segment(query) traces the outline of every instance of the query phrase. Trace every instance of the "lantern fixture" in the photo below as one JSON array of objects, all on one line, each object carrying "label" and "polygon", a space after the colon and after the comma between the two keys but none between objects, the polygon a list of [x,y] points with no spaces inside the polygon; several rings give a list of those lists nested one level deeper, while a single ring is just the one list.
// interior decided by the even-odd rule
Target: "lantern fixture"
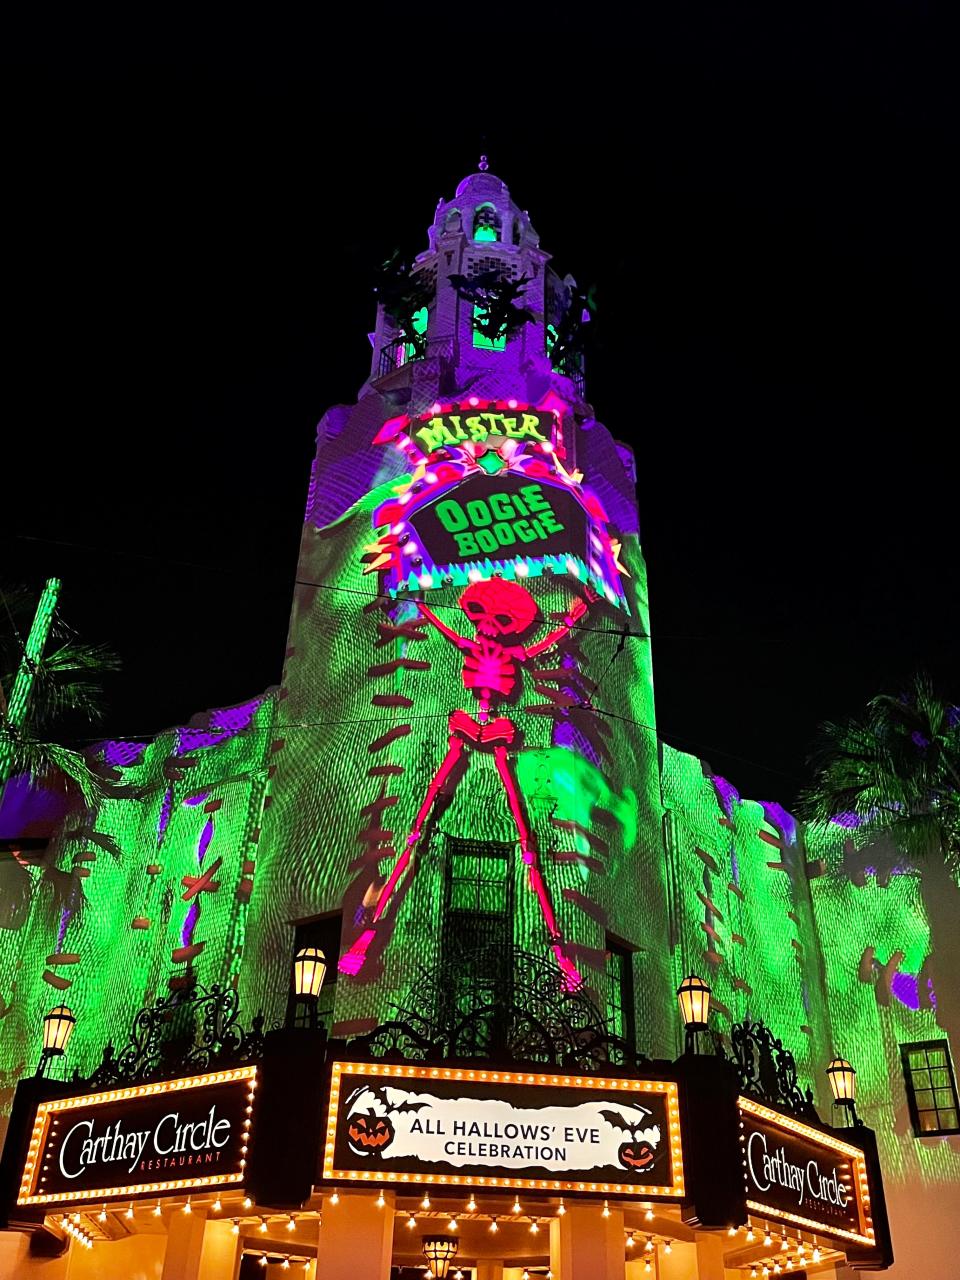
[{"label": "lantern fixture", "polygon": [[711,988],[697,975],[691,974],[684,979],[677,991],[679,1007],[685,1030],[685,1042],[684,1051],[688,1053],[696,1052],[696,1037],[698,1033],[707,1030],[708,1023]]},{"label": "lantern fixture", "polygon": [[459,1243],[456,1237],[437,1235],[423,1238],[422,1249],[423,1253],[429,1264],[434,1276],[439,1280],[444,1280],[447,1275],[449,1266],[457,1254],[459,1247]]},{"label": "lantern fixture", "polygon": [[37,1076],[43,1076],[50,1060],[64,1055],[76,1022],[76,1017],[66,1005],[59,1005],[48,1012],[43,1019],[42,1052],[37,1072]]},{"label": "lantern fixture", "polygon": [[855,1102],[856,1085],[855,1080],[856,1072],[850,1062],[840,1057],[835,1057],[826,1068],[826,1072],[834,1099],[834,1104],[842,1107],[849,1111],[854,1124],[858,1125],[863,1124],[856,1115]]},{"label": "lantern fixture", "polygon": [[297,1004],[305,1008],[307,1025],[311,1030],[317,1027],[317,1007],[327,970],[326,954],[318,947],[310,945],[300,948],[296,953],[293,965],[293,980],[294,994]]}]

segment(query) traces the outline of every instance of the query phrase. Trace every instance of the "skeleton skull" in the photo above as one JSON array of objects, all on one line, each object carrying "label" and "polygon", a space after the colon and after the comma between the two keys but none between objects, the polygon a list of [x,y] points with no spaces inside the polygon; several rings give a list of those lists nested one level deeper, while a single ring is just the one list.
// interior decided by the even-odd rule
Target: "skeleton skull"
[{"label": "skeleton skull", "polygon": [[496,579],[476,582],[469,585],[460,596],[459,603],[464,612],[474,625],[478,634],[486,636],[510,635],[523,632],[534,622],[537,612],[537,606],[532,596],[518,584],[507,580]]}]

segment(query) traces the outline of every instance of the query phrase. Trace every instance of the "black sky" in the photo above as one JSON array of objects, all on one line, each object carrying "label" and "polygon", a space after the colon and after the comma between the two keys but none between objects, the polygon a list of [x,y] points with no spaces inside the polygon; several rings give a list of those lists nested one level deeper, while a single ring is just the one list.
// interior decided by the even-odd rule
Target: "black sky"
[{"label": "black sky", "polygon": [[219,25],[132,29],[81,15],[21,33],[8,47],[5,74],[4,509],[0,581],[37,586],[48,573],[64,577],[63,613],[88,639],[108,640],[123,657],[103,732],[146,735],[278,681],[316,422],[331,403],[353,400],[368,369],[375,267],[395,247],[419,253],[435,205],[486,151],[561,267],[597,289],[600,319],[587,388],[600,418],[637,450],[641,520],[650,578],[658,720],[664,738],[703,755],[747,794],[791,800],[804,777],[804,754],[819,719],[845,714],[923,665],[956,694],[956,317],[952,43],[928,6],[838,6],[821,21],[805,6],[775,6],[775,15],[721,5],[626,18],[479,9],[467,21],[443,10],[365,9],[355,22],[263,27],[231,15]]}]

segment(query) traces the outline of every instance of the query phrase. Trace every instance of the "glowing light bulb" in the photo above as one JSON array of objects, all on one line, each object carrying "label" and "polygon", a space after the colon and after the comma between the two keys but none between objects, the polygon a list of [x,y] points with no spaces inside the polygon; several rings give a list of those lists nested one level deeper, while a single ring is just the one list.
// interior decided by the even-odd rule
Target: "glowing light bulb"
[{"label": "glowing light bulb", "polygon": [[815,1264],[821,1260],[821,1252],[819,1246],[815,1246],[812,1252],[812,1260]]},{"label": "glowing light bulb", "polygon": [[286,1225],[286,1229],[291,1232],[295,1230],[296,1224],[295,1216],[291,1214]]},{"label": "glowing light bulb", "polygon": [[408,1219],[406,1224],[408,1229],[414,1229],[416,1226],[416,1220],[415,1216],[411,1213]]},{"label": "glowing light bulb", "polygon": [[261,1217],[259,1226],[258,1231],[263,1234],[267,1233],[267,1222],[265,1217]]},{"label": "glowing light bulb", "polygon": [[336,1206],[339,1202],[340,1198],[338,1192],[334,1191],[330,1197],[330,1204]]},{"label": "glowing light bulb", "polygon": [[152,1213],[153,1217],[160,1217],[162,1214],[161,1204],[159,1200],[158,1200]]},{"label": "glowing light bulb", "polygon": [[259,1266],[266,1268],[267,1264],[267,1258],[265,1254],[260,1256],[259,1262]]},{"label": "glowing light bulb", "polygon": [[455,1233],[458,1229],[458,1223],[456,1217],[451,1217],[448,1223],[448,1230]]},{"label": "glowing light bulb", "polygon": [[243,1209],[249,1209],[252,1205],[252,1201],[249,1196],[245,1196],[243,1203]]},{"label": "glowing light bulb", "polygon": [[124,1215],[126,1219],[132,1219],[134,1216],[133,1203],[132,1205],[132,1201],[126,1210]]},{"label": "glowing light bulb", "polygon": [[765,1233],[764,1240],[763,1242],[765,1246],[770,1246],[772,1243],[772,1237],[768,1229]]},{"label": "glowing light bulb", "polygon": [[497,1233],[499,1229],[496,1216],[494,1216],[491,1221],[489,1229],[490,1233]]},{"label": "glowing light bulb", "polygon": [[646,1260],[644,1266],[644,1270],[646,1274],[650,1274],[652,1272],[652,1268],[651,1264],[649,1260]]},{"label": "glowing light bulb", "polygon": [[231,1234],[238,1235],[240,1230],[239,1223],[238,1219],[233,1219],[231,1227]]},{"label": "glowing light bulb", "polygon": [[645,1220],[649,1222],[653,1220],[654,1214],[651,1208],[648,1208],[645,1213]]},{"label": "glowing light bulb", "polygon": [[781,1266],[779,1262],[775,1262],[773,1269],[774,1274],[780,1274],[782,1270]]},{"label": "glowing light bulb", "polygon": [[218,1194],[215,1199],[212,1206],[212,1211],[218,1213],[222,1211],[222,1203],[219,1194]]},{"label": "glowing light bulb", "polygon": [[309,1271],[310,1263],[310,1259],[305,1259],[303,1264],[303,1268],[305,1272]]},{"label": "glowing light bulb", "polygon": [[539,1228],[537,1221],[535,1219],[531,1221],[529,1230],[531,1234],[538,1234]]},{"label": "glowing light bulb", "polygon": [[737,1233],[737,1228],[731,1225],[728,1230],[728,1237],[734,1237]]},{"label": "glowing light bulb", "polygon": [[610,1212],[607,1200],[604,1200],[603,1205],[602,1213],[601,1217],[607,1218],[610,1216]]},{"label": "glowing light bulb", "polygon": [[515,1195],[515,1201],[512,1207],[512,1212],[516,1214],[522,1213],[521,1206],[519,1201],[518,1196]]},{"label": "glowing light bulb", "polygon": [[635,1244],[635,1239],[632,1231],[628,1232],[625,1243],[626,1248],[629,1249],[633,1248]]},{"label": "glowing light bulb", "polygon": [[290,1262],[289,1257],[285,1257],[282,1265],[282,1269],[290,1269]]},{"label": "glowing light bulb", "polygon": [[757,1280],[758,1276],[758,1272],[756,1266],[752,1266],[750,1274],[752,1280]]},{"label": "glowing light bulb", "polygon": [[752,1226],[747,1230],[746,1239],[747,1243],[753,1243],[755,1236],[753,1231]]},{"label": "glowing light bulb", "polygon": [[563,1216],[566,1212],[566,1210],[563,1198],[561,1196],[557,1210],[558,1216]]},{"label": "glowing light bulb", "polygon": [[430,1210],[431,1204],[428,1192],[425,1192],[421,1202],[421,1208],[425,1210]]},{"label": "glowing light bulb", "polygon": [[672,1253],[672,1242],[669,1240],[667,1240],[664,1245],[664,1252],[668,1255]]},{"label": "glowing light bulb", "polygon": [[648,1237],[644,1246],[644,1251],[650,1253],[653,1249],[653,1243],[652,1238]]},{"label": "glowing light bulb", "polygon": [[182,1208],[182,1212],[188,1216],[192,1211],[191,1204],[189,1196]]},{"label": "glowing light bulb", "polygon": [[786,1237],[784,1237],[781,1242],[780,1251],[784,1252],[788,1251],[788,1242]]},{"label": "glowing light bulb", "polygon": [[477,1204],[473,1193],[471,1191],[470,1197],[467,1203],[466,1208],[468,1212],[475,1212],[477,1208]]},{"label": "glowing light bulb", "polygon": [[105,1222],[107,1218],[106,1210],[104,1205],[98,1215],[98,1220],[101,1222]]}]

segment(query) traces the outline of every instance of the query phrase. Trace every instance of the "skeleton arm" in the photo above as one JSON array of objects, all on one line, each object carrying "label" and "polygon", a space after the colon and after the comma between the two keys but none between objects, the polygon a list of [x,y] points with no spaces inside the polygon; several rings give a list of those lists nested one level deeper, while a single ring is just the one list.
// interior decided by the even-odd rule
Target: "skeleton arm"
[{"label": "skeleton arm", "polygon": [[589,606],[598,597],[587,587],[587,599],[576,598],[571,607],[561,626],[555,629],[534,644],[526,647],[524,651],[527,657],[537,656],[547,651],[568,635],[575,622],[586,614]]},{"label": "skeleton arm", "polygon": [[421,601],[413,601],[419,611],[442,635],[460,648],[465,648],[469,646],[470,642],[439,619],[435,613]]}]

